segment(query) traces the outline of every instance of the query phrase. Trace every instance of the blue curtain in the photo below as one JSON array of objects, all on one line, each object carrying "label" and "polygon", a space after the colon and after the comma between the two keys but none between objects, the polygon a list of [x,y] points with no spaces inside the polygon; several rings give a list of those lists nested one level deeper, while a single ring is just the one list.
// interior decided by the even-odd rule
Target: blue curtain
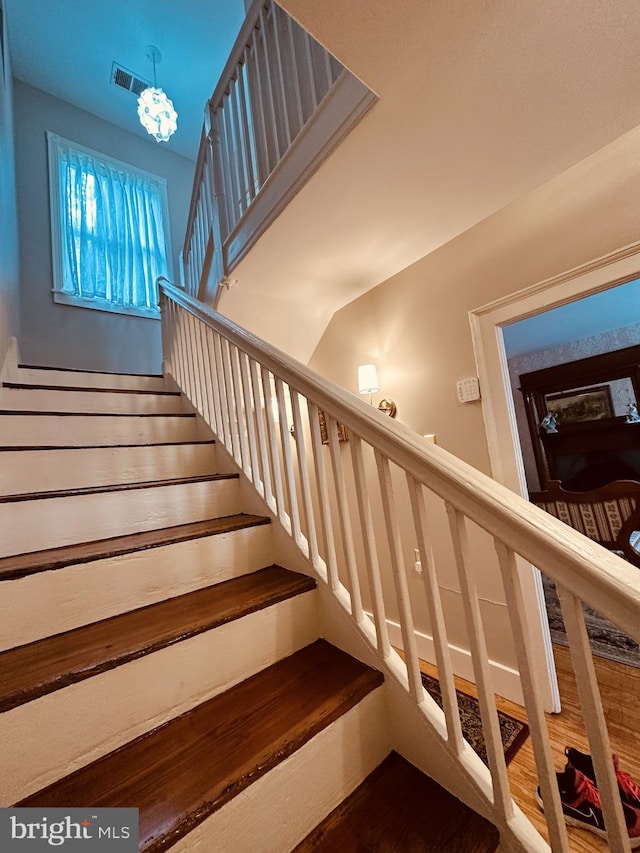
[{"label": "blue curtain", "polygon": [[156,277],[168,273],[163,218],[163,202],[159,187],[152,177],[122,168],[114,163],[103,161],[83,151],[61,144],[59,150],[61,207],[63,293],[125,308],[157,309]]}]

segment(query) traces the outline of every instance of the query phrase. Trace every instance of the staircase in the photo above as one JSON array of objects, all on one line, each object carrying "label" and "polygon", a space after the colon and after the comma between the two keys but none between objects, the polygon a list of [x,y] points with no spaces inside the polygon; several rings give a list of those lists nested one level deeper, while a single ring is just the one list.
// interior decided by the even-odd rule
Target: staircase
[{"label": "staircase", "polygon": [[22,367],[13,370],[0,396],[0,806],[136,806],[140,812],[140,851],[268,851],[352,850],[493,851],[499,842],[494,828],[391,750],[383,675],[323,639],[315,579],[279,566],[269,516],[245,513],[238,474],[220,471],[210,431],[168,379]]}]

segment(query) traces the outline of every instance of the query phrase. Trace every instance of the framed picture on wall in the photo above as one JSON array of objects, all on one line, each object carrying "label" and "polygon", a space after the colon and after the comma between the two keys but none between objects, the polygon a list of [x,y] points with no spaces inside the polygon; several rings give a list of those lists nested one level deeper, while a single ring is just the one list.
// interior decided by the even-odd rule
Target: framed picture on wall
[{"label": "framed picture on wall", "polygon": [[555,416],[560,424],[574,423],[604,419],[613,417],[613,409],[611,393],[609,385],[603,385],[580,389],[575,389],[567,392],[545,395],[545,402],[548,412]]}]

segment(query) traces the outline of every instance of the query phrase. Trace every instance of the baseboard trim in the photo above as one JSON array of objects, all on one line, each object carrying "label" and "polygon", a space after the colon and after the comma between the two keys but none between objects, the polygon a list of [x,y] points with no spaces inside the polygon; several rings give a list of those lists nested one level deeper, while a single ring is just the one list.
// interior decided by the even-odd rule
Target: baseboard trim
[{"label": "baseboard trim", "polygon": [[[519,672],[496,661],[489,659],[489,664],[495,692],[502,697],[524,706],[524,700]],[[454,672],[457,676],[473,683],[476,681],[473,669],[472,660],[470,651],[449,643],[449,647]],[[436,659],[433,638],[426,633],[415,630],[418,654],[421,659],[434,664]],[[403,644],[400,624],[388,618],[386,622],[391,644],[397,648],[403,648]],[[373,618],[373,614],[367,614]]]}]

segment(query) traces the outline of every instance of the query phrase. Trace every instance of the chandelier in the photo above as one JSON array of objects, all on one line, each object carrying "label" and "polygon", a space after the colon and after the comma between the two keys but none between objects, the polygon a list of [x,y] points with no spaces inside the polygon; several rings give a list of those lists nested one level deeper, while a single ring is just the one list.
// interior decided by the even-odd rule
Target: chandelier
[{"label": "chandelier", "polygon": [[153,63],[154,75],[154,86],[144,89],[138,99],[138,107],[137,111],[142,125],[158,142],[168,141],[177,128],[177,115],[172,102],[167,96],[162,89],[157,87],[156,74],[156,63],[161,62],[161,54],[155,46],[149,46],[146,53],[147,57]]}]

